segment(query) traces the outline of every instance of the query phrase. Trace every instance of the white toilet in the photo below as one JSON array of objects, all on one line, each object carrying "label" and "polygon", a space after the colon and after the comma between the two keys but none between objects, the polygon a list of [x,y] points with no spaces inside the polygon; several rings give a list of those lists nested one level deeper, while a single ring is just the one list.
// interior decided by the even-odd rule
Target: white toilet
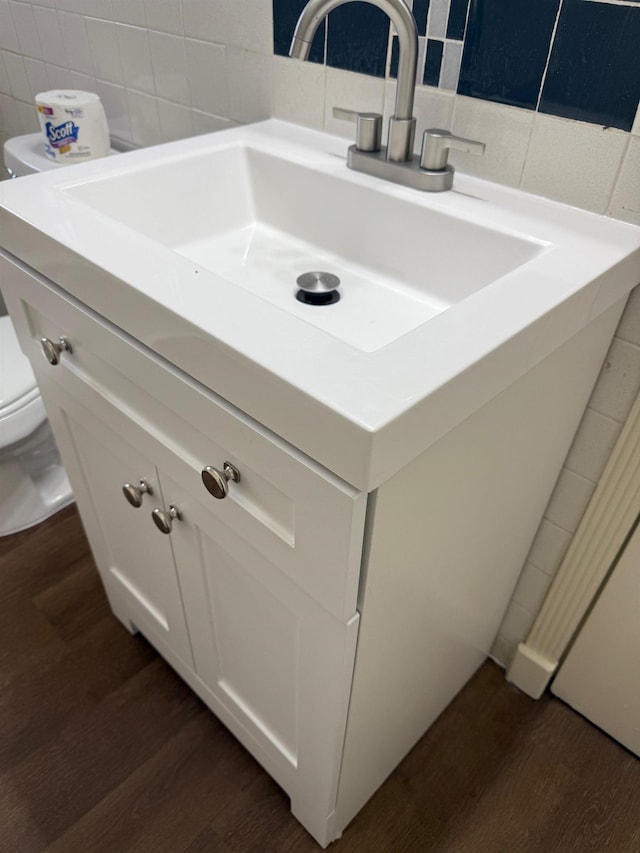
[{"label": "white toilet", "polygon": [[[73,496],[69,482],[61,462],[29,361],[22,353],[1,295],[2,282],[0,280],[0,536],[8,535],[27,528],[43,520],[72,502]],[[10,176],[16,178],[46,169],[62,168],[45,155],[41,133],[34,133],[7,140],[4,146],[4,162]]]}]

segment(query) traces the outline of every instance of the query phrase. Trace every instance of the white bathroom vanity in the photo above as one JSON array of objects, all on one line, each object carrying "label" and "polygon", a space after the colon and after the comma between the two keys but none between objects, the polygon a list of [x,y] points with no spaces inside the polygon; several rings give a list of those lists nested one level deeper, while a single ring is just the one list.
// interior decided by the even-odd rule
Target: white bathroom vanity
[{"label": "white bathroom vanity", "polygon": [[[452,191],[430,195],[347,170],[345,141],[273,120],[3,183],[0,187],[0,283],[22,345],[34,368],[113,613],[130,629],[144,635],[291,797],[292,812],[323,847],[335,839],[486,657],[631,288],[640,280],[639,229],[459,174]],[[295,300],[297,275],[319,269],[341,278],[341,301],[316,307]]]}]

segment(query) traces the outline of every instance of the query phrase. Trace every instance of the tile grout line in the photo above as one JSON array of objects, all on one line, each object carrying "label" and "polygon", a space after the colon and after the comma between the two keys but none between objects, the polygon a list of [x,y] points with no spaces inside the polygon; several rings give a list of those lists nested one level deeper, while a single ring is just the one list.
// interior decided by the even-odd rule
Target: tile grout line
[{"label": "tile grout line", "polygon": [[554,45],[561,12],[563,8],[564,0],[560,0],[550,40],[548,53],[541,81],[535,108],[533,111],[533,120],[529,132],[526,149],[517,186],[519,188],[523,188],[523,184],[532,143],[533,136],[537,118],[539,114],[539,107]]},{"label": "tile grout line", "polygon": [[535,112],[538,112],[547,74],[554,45],[560,17],[564,4],[564,0],[560,0],[550,40],[547,58],[540,85],[538,96],[536,103]]},{"label": "tile grout line", "polygon": [[619,184],[625,161],[631,145],[632,134],[628,131],[625,145],[615,176],[612,182],[610,191],[605,208],[604,214],[608,215],[611,208],[613,199]]}]

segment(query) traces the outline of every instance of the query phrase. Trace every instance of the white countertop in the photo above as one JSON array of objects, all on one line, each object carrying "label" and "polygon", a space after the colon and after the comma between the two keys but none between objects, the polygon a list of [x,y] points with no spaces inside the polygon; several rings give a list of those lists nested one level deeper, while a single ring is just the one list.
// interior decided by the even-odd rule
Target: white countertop
[{"label": "white countertop", "polygon": [[[347,170],[345,140],[273,120],[263,123],[171,143],[0,184],[0,243],[4,249],[60,286],[64,290],[352,484],[366,490],[373,489],[625,295],[640,279],[640,228],[457,173],[453,191],[434,194],[419,193]],[[500,230],[524,235],[549,247],[534,258],[383,347],[367,353],[201,268],[195,276],[193,262],[75,201],[65,190],[99,178],[122,175],[153,162],[178,170],[185,157],[232,142],[256,147],[350,181],[376,188],[381,194]]]}]

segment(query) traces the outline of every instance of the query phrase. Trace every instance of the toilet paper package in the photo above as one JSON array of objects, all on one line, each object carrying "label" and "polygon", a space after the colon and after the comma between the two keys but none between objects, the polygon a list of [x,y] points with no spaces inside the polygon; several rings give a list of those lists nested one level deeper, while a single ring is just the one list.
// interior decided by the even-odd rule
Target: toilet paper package
[{"label": "toilet paper package", "polygon": [[110,142],[106,117],[99,96],[94,93],[77,90],[54,90],[37,94],[36,101],[41,129],[44,136],[46,154],[53,160],[60,162],[70,162],[94,159],[108,155]]}]

